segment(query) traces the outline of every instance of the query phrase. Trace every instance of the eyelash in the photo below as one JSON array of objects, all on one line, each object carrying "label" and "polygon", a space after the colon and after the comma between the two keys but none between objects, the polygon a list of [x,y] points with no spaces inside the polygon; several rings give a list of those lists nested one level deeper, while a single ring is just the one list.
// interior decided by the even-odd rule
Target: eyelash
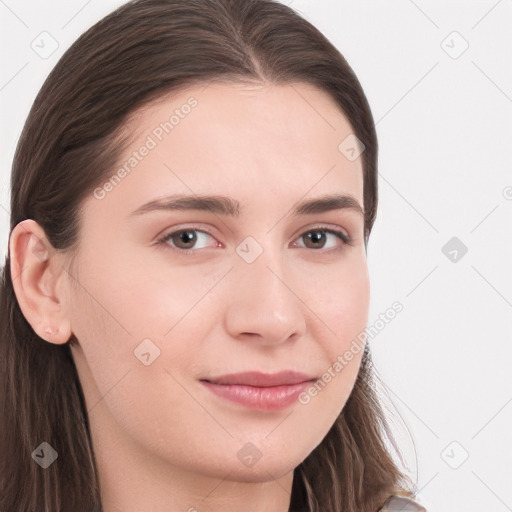
[{"label": "eyelash", "polygon": [[[298,237],[299,239],[308,233],[317,232],[329,233],[334,235],[340,239],[343,243],[343,246],[333,249],[314,249],[306,247],[299,247],[302,249],[310,249],[317,252],[327,252],[335,250],[341,250],[345,245],[352,246],[353,242],[352,238],[344,232],[330,228],[326,226],[318,226],[304,232]],[[166,234],[158,239],[156,243],[166,246],[166,247],[183,254],[188,253],[193,253],[204,249],[185,249],[172,246],[168,243],[173,236],[184,232],[193,231],[206,234],[214,238],[215,238],[212,234],[205,230],[192,227],[187,227]]]}]

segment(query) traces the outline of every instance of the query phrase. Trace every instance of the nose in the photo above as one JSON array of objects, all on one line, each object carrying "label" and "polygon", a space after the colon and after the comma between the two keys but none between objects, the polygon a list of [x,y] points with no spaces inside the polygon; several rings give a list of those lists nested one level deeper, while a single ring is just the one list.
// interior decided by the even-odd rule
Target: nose
[{"label": "nose", "polygon": [[253,338],[261,344],[270,345],[280,344],[294,337],[298,339],[304,335],[306,330],[306,323],[302,308],[303,302],[294,289],[294,283],[289,280],[290,272],[286,272],[278,251],[272,256],[270,250],[265,249],[261,255],[252,263],[248,263],[240,259],[236,261],[235,268],[230,274],[230,283],[228,303],[225,319],[227,333],[237,339],[246,339]]}]

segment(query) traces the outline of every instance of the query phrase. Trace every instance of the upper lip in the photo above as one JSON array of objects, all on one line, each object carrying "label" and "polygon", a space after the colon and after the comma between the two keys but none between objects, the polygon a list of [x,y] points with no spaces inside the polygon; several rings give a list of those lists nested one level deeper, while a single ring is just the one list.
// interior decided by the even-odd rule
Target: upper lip
[{"label": "upper lip", "polygon": [[282,371],[277,373],[269,374],[253,371],[255,372],[246,372],[233,374],[229,374],[207,379],[202,379],[208,382],[223,385],[246,385],[260,387],[268,387],[275,386],[292,385],[317,379],[306,374],[294,371]]}]

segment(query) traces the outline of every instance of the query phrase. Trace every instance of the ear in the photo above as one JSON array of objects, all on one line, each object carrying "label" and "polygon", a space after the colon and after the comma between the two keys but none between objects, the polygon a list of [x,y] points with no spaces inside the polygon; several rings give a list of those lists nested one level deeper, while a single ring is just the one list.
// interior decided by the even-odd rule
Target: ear
[{"label": "ear", "polygon": [[9,240],[9,250],[11,277],[15,294],[19,305],[24,316],[38,336],[54,344],[63,344],[67,342],[72,334],[70,322],[65,313],[64,295],[66,279],[66,270],[63,264],[63,255],[57,252],[48,241],[44,231],[38,223],[31,219],[27,219],[17,224],[12,230]]}]

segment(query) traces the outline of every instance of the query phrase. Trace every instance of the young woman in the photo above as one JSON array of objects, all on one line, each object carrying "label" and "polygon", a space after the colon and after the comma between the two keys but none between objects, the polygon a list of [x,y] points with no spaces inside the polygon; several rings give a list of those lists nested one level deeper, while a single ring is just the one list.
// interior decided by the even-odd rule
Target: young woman
[{"label": "young woman", "polygon": [[369,348],[365,336],[370,294],[365,250],[377,210],[377,143],[372,114],[360,84],[344,58],[320,32],[285,5],[269,0],[138,0],[125,4],[82,35],[57,63],[34,102],[16,151],[11,182],[11,229],[1,291],[0,511],[155,511],[340,512],[421,511],[412,482],[397,466],[389,447],[397,449],[377,395]]}]

